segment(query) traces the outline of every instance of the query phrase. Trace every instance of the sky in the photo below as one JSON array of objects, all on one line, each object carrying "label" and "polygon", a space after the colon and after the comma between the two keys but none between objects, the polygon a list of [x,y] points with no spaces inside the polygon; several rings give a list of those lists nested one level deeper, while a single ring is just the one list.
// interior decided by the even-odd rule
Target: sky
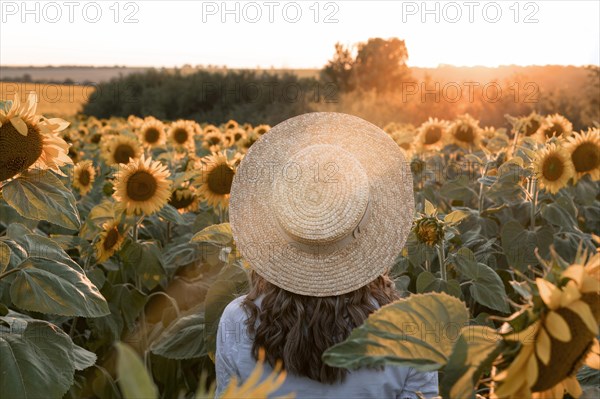
[{"label": "sky", "polygon": [[409,54],[408,65],[412,67],[433,67],[443,64],[462,66],[535,65],[600,65],[600,1],[515,1],[380,1],[177,1],[155,0],[133,1],[16,1],[0,0],[0,65],[72,65],[176,67],[186,65],[225,65],[231,68],[321,68],[332,56],[335,42],[352,45],[372,37],[397,37],[406,41]]}]

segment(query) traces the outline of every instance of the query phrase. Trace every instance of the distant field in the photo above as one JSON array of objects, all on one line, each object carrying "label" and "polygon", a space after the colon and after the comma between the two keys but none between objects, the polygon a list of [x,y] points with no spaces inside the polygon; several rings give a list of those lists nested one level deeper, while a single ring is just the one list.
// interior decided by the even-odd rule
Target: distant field
[{"label": "distant field", "polygon": [[71,116],[82,110],[83,105],[95,88],[91,86],[64,85],[48,84],[0,82],[0,100],[12,100],[17,92],[20,96],[21,100],[25,100],[28,92],[34,91],[38,94],[39,101],[37,110],[39,114],[61,116]]}]

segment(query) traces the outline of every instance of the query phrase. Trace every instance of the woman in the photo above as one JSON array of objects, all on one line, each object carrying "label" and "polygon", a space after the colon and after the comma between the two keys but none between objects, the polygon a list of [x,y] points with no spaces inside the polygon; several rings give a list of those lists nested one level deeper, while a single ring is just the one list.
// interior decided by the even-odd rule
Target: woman
[{"label": "woman", "polygon": [[342,341],[376,309],[399,298],[386,274],[402,249],[410,230],[414,209],[411,173],[400,149],[381,129],[359,118],[338,113],[311,113],[290,119],[276,126],[252,146],[240,164],[232,185],[230,203],[230,222],[237,247],[251,267],[252,288],[249,294],[239,297],[227,306],[220,321],[217,339],[216,364],[218,397],[233,376],[242,381],[248,378],[255,365],[259,348],[265,348],[267,362],[272,368],[279,359],[287,373],[286,381],[273,395],[281,395],[294,392],[297,398],[385,398],[416,399],[419,393],[427,398],[438,395],[437,373],[421,373],[405,367],[363,368],[351,371],[326,365],[320,357],[326,349]]}]

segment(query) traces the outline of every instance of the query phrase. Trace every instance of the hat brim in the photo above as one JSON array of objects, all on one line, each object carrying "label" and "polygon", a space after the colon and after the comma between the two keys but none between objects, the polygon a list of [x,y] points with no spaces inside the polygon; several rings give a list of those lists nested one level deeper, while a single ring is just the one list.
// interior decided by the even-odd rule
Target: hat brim
[{"label": "hat brim", "polygon": [[[230,202],[230,223],[237,247],[244,258],[257,273],[276,286],[297,294],[320,297],[338,295],[353,291],[371,282],[390,268],[403,248],[411,228],[414,212],[413,182],[410,167],[398,145],[378,127],[358,117],[337,113],[308,113],[287,120],[275,126],[252,145],[239,166],[232,184]],[[333,144],[341,147],[355,156],[365,170],[369,180],[371,207],[370,218],[361,235],[347,246],[333,252],[311,253],[303,250],[288,241],[277,224],[277,220],[272,210],[271,195],[273,180],[276,173],[284,173],[288,160],[299,150],[315,144]]]}]

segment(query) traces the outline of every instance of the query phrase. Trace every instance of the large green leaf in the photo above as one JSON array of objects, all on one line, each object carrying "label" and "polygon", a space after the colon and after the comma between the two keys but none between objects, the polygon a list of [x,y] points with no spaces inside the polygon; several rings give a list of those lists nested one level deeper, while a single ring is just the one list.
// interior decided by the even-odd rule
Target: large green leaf
[{"label": "large green leaf", "polygon": [[30,257],[19,265],[20,270],[12,284],[10,292],[11,298],[15,305],[25,310],[68,316],[97,317],[107,315],[109,311],[108,304],[97,288],[84,274],[61,262],[37,257]]},{"label": "large green leaf", "polygon": [[416,294],[408,298],[391,303],[371,314],[364,324],[354,330],[347,340],[328,349],[322,357],[327,364],[338,367],[352,368],[370,365],[391,364],[414,367],[423,371],[437,370],[443,367],[451,356],[454,344],[463,326],[467,325],[469,318],[468,310],[460,300],[444,293]]},{"label": "large green leaf", "polygon": [[24,321],[8,317],[1,318],[18,328],[12,328],[0,327],[0,357],[1,361],[0,384],[0,390],[2,398],[10,399],[47,398],[62,398],[72,384],[75,368],[73,362],[73,344],[69,336],[55,326],[47,322],[39,320],[28,321],[23,329]]},{"label": "large green leaf", "polygon": [[124,399],[147,399],[158,398],[158,391],[150,376],[146,370],[142,361],[133,349],[121,342],[116,344],[118,354],[117,365],[118,383],[123,393]]},{"label": "large green leaf", "polygon": [[73,350],[72,354],[73,362],[75,369],[80,371],[85,369],[94,365],[97,359],[96,354],[85,349],[77,345],[73,344]]},{"label": "large green leaf", "polygon": [[578,223],[577,220],[577,210],[571,198],[565,197],[559,197],[555,202],[547,204],[542,204],[540,212],[543,218],[550,223],[554,225],[559,226],[564,230],[570,231],[577,230]]},{"label": "large green leaf", "polygon": [[43,220],[73,230],[78,230],[80,226],[80,220],[74,196],[52,172],[40,170],[32,170],[24,173],[18,178],[6,184],[3,188],[3,196],[7,203],[11,206],[22,216],[30,219]]},{"label": "large green leaf", "polygon": [[192,237],[191,241],[194,242],[206,243],[220,245],[227,245],[231,243],[233,239],[231,228],[229,223],[223,223],[210,226],[197,233]]},{"label": "large green leaf", "polygon": [[156,244],[149,242],[139,243],[128,239],[119,253],[121,256],[128,273],[133,279],[140,277],[143,284],[147,289],[152,290],[159,284],[165,281],[165,273],[162,266],[160,251]]},{"label": "large green leaf", "polygon": [[527,230],[516,220],[511,220],[504,225],[501,232],[502,246],[505,254],[511,266],[521,271],[525,271],[529,265],[537,265],[538,261],[535,255],[535,249],[539,247],[540,255],[545,256],[548,254],[549,248],[553,241],[553,236],[552,229],[547,226],[538,227],[535,231]]},{"label": "large green leaf", "polygon": [[59,244],[50,238],[34,234],[25,234],[22,242],[30,257],[38,257],[61,262],[71,267],[78,272],[83,273],[83,269],[61,248]]},{"label": "large green leaf", "polygon": [[237,297],[247,291],[248,282],[245,271],[236,266],[230,265],[226,265],[219,274],[217,279],[210,287],[207,292],[205,303],[205,320],[206,324],[205,331],[205,342],[207,351],[211,357],[216,349],[216,335],[220,318],[226,306]]},{"label": "large green leaf", "polygon": [[0,241],[0,273],[3,273],[7,268],[9,264],[11,256],[11,252],[10,247],[6,244],[4,242]]},{"label": "large green leaf", "polygon": [[490,267],[480,262],[476,261],[474,256],[470,250],[466,248],[461,248],[455,256],[456,264],[457,268],[463,276],[471,280],[470,292],[474,299],[479,303],[489,308],[508,313],[510,310],[507,303],[507,297],[503,282],[498,274]]},{"label": "large green leaf", "polygon": [[492,362],[497,356],[502,340],[495,330],[485,326],[477,326],[473,325],[464,327],[449,359],[448,363],[444,369],[444,375],[440,385],[442,398],[460,399],[475,398],[475,393],[474,389],[484,371],[490,368]]},{"label": "large green leaf", "polygon": [[203,311],[198,313],[186,316],[179,319],[169,326],[153,344],[150,350],[155,354],[172,359],[189,359],[196,358],[207,355],[206,347],[203,339],[200,339],[204,334],[205,323]]},{"label": "large green leaf", "polygon": [[416,283],[417,293],[438,292],[444,292],[450,295],[460,298],[461,296],[461,290],[460,285],[457,280],[453,280],[445,281],[441,279],[436,277],[431,273],[426,271],[420,273],[417,279]]}]

